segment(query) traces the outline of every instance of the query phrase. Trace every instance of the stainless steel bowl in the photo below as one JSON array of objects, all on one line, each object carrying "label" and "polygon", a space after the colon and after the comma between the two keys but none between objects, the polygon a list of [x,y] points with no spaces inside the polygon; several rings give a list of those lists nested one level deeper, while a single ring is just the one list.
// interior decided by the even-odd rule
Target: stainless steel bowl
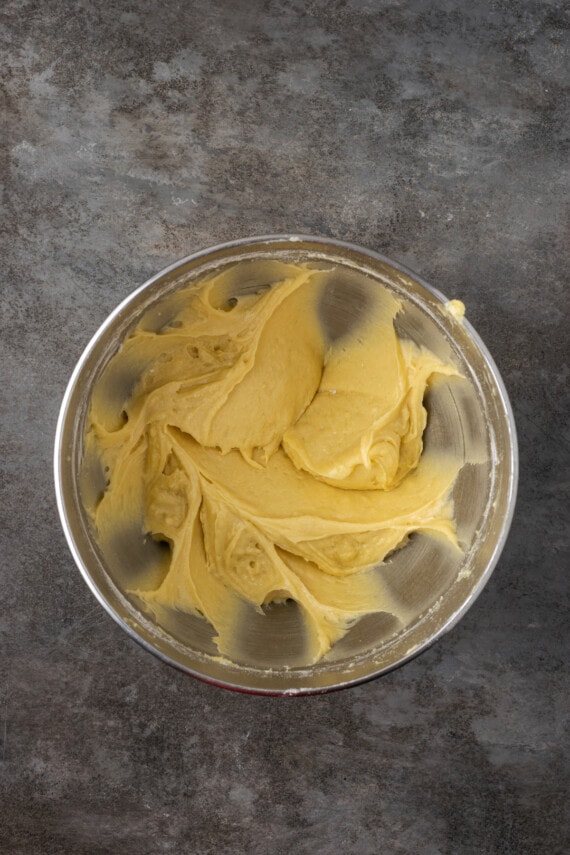
[{"label": "stainless steel bowl", "polygon": [[[318,693],[353,685],[384,673],[413,658],[453,627],[471,606],[489,578],[504,546],[514,509],[518,470],[517,444],[513,414],[503,382],[489,352],[469,322],[458,319],[446,306],[446,298],[410,271],[380,255],[349,244],[322,238],[280,235],[239,240],[198,252],[163,270],[135,291],[115,309],[88,344],[72,375],[62,403],[55,440],[55,482],[58,507],[68,544],[84,579],[104,608],[130,636],[167,662],[196,677],[229,689],[279,695]],[[247,260],[251,271],[257,263],[276,258],[289,261],[325,261],[350,270],[391,289],[404,300],[405,308],[396,321],[400,332],[444,357],[456,360],[467,380],[458,387],[444,385],[429,393],[429,421],[424,444],[456,447],[467,459],[453,491],[457,528],[465,550],[461,559],[446,557],[433,539],[417,536],[403,549],[396,551],[379,569],[395,597],[406,606],[410,619],[403,628],[384,614],[365,617],[320,662],[309,667],[298,665],[299,619],[297,610],[280,609],[278,619],[264,618],[245,627],[235,663],[221,658],[214,644],[212,628],[202,619],[174,612],[159,624],[128,593],[132,560],[153,560],[146,554],[124,562],[122,555],[103,555],[86,509],[90,491],[101,490],[100,476],[84,457],[84,433],[93,389],[104,368],[134,324],[161,311],[176,302],[176,292],[206,273]],[[346,323],[351,304],[341,301],[337,323]]]}]

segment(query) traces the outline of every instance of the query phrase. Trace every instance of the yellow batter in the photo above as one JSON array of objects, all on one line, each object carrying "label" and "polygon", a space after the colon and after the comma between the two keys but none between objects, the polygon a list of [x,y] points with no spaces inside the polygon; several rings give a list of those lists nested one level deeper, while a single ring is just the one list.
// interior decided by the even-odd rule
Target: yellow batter
[{"label": "yellow batter", "polygon": [[[427,386],[435,375],[457,375],[457,370],[409,341],[399,341],[393,325],[401,304],[389,291],[374,285],[363,316],[343,335],[330,338],[320,313],[329,272],[301,265],[272,264],[273,286],[236,298],[231,292],[231,270],[188,288],[184,306],[159,333],[139,327],[128,338],[108,366],[94,395],[87,446],[95,449],[109,475],[109,484],[93,513],[103,549],[121,530],[133,525],[170,546],[169,571],[148,590],[137,591],[150,608],[164,606],[201,614],[215,627],[219,651],[231,657],[239,620],[239,597],[261,608],[272,602],[294,598],[306,618],[307,662],[318,661],[361,615],[382,611],[400,614],[373,568],[417,530],[438,536],[457,548],[450,493],[461,463],[455,459],[421,452],[426,413],[422,402]],[[105,394],[109,376],[136,371],[139,379],[125,403]]]}]

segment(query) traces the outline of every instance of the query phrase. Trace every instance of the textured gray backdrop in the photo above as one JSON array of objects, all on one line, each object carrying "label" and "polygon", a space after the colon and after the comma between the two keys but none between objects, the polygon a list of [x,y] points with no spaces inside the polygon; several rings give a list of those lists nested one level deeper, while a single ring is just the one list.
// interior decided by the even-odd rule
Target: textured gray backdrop
[{"label": "textured gray backdrop", "polygon": [[[272,853],[383,855],[552,855],[569,851],[567,831],[568,583],[568,245],[565,240],[568,23],[562,0],[265,0],[75,0],[4,0],[0,6],[1,202],[0,556],[0,852],[4,855],[122,855]],[[282,700],[236,695],[201,684],[163,665],[130,641],[96,603],[72,562],[56,515],[51,470],[53,435],[63,389],[84,346],[111,309],[149,275],[192,251],[226,239],[281,230],[330,235],[377,249],[415,269],[450,297],[459,297],[496,359],[514,403],[521,444],[521,482],[517,512],[506,550],[486,590],[460,625],[428,652],[399,671],[361,687],[323,697]]]}]

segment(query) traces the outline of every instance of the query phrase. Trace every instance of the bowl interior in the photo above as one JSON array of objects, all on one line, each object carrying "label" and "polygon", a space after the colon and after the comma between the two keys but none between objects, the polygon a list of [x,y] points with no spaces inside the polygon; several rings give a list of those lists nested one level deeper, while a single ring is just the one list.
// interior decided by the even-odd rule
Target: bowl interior
[{"label": "bowl interior", "polygon": [[[516,484],[516,440],[511,410],[498,371],[474,330],[446,308],[445,299],[422,281],[386,259],[351,246],[315,239],[274,237],[228,244],[193,256],[162,272],[136,291],[114,311],[88,346],[71,379],[62,408],[56,444],[56,479],[61,517],[72,552],[89,586],[108,611],[136,639],[163,658],[196,676],[233,688],[268,693],[318,692],[355,683],[395,667],[415,655],[452,626],[474,601],[492,571],[505,540],[512,514]],[[202,619],[172,609],[150,614],[137,598],[126,593],[163,570],[169,556],[134,525],[103,553],[87,511],[106,484],[98,459],[86,456],[83,441],[94,386],[120,408],[137,378],[136,366],[101,381],[102,371],[136,323],[156,331],[173,319],[183,299],[182,291],[205,274],[227,267],[236,297],[270,281],[273,259],[335,267],[322,304],[323,322],[334,335],[348,329],[365,309],[367,290],[381,286],[391,289],[405,304],[396,322],[399,335],[427,347],[443,360],[455,362],[463,377],[434,383],[427,396],[428,424],[424,437],[425,449],[452,449],[464,462],[453,492],[457,530],[464,551],[460,559],[432,537],[418,533],[376,569],[400,607],[401,621],[386,612],[362,618],[320,663],[307,667],[304,663],[303,620],[294,602],[271,606],[261,616],[245,604],[233,662],[219,656],[212,627]]]}]

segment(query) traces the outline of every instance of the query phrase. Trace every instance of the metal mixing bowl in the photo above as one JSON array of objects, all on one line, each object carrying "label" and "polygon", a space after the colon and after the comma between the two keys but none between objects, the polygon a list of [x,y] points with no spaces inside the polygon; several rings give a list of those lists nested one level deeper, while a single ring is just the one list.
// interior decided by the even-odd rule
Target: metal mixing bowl
[{"label": "metal mixing bowl", "polygon": [[[135,291],[115,309],[91,340],[76,366],[63,399],[55,441],[55,484],[61,521],[71,552],[89,587],[106,610],[129,635],[165,661],[201,679],[227,688],[264,694],[296,694],[317,693],[353,685],[386,672],[413,658],[449,630],[467,611],[489,579],[505,543],[515,504],[518,464],[516,434],[512,411],[501,377],[487,349],[468,321],[462,321],[446,308],[446,298],[412,272],[376,253],[329,239],[300,236],[269,236],[236,241],[198,252],[163,270]],[[306,667],[299,658],[300,619],[298,609],[285,606],[244,626],[234,663],[220,657],[213,641],[214,629],[202,619],[173,611],[162,617],[160,625],[129,593],[138,564],[165,559],[141,548],[142,538],[114,554],[103,554],[86,508],[93,494],[103,489],[96,462],[85,459],[84,436],[93,387],[126,335],[143,316],[148,324],[172,310],[179,290],[205,274],[247,260],[248,272],[241,287],[247,288],[265,260],[328,262],[389,288],[404,300],[405,309],[397,317],[398,332],[459,365],[466,379],[462,384],[436,384],[427,398],[429,417],[424,446],[452,447],[467,459],[453,490],[457,530],[465,550],[462,558],[451,557],[435,539],[417,534],[378,569],[395,598],[405,605],[410,618],[404,627],[385,613],[362,618],[320,663]],[[351,299],[339,294],[334,324],[350,323]]]}]

